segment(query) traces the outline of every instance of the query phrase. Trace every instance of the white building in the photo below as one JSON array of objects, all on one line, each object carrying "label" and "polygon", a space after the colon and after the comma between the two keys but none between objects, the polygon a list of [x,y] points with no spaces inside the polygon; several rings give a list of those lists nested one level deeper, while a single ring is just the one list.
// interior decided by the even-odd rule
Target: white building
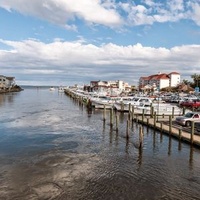
[{"label": "white building", "polygon": [[171,87],[175,87],[180,84],[180,74],[176,72],[173,72],[169,74],[168,75],[170,79],[169,78],[170,82],[169,84]]},{"label": "white building", "polygon": [[129,86],[129,84],[124,82],[124,81],[119,80],[115,81],[102,81],[98,80],[100,81],[91,81],[90,83],[90,87],[91,87],[93,91],[102,92],[107,92],[108,95],[112,95],[112,93],[118,94],[122,92],[129,92],[131,90],[131,86]]},{"label": "white building", "polygon": [[8,88],[14,85],[15,85],[15,78],[13,77],[8,77],[1,75],[0,76],[0,88]]},{"label": "white building", "polygon": [[147,77],[140,77],[139,82],[139,89],[141,89],[145,88],[146,85],[151,86],[152,86],[152,89],[160,90],[160,89],[168,87],[175,87],[179,85],[180,83],[180,74],[176,72],[172,72],[168,74],[163,73],[159,73],[154,75],[151,75]]}]

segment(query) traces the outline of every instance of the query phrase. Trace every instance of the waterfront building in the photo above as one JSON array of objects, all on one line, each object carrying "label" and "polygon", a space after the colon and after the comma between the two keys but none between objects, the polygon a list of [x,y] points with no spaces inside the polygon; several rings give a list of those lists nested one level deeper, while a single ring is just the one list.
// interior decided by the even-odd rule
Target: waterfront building
[{"label": "waterfront building", "polygon": [[127,92],[127,93],[131,91],[131,86],[127,83],[121,80],[113,81],[104,81],[98,80],[100,81],[91,81],[90,84],[90,90],[93,91],[100,92],[104,92],[110,95],[115,94],[113,93],[118,94],[123,92]]},{"label": "waterfront building", "polygon": [[156,90],[158,91],[163,88],[170,87],[175,87],[179,85],[180,83],[180,74],[177,72],[172,72],[168,74],[159,72],[160,73],[152,75],[145,77],[140,77],[139,82],[139,89],[144,89],[148,86],[149,89]]},{"label": "waterfront building", "polygon": [[3,75],[0,75],[0,88],[4,89],[5,88],[9,88],[15,85],[15,77],[7,77]]}]

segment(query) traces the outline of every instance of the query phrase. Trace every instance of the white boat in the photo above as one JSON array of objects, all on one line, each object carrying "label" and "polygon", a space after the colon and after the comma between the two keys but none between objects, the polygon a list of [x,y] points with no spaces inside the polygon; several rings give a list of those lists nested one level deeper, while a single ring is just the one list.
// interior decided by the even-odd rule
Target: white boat
[{"label": "white boat", "polygon": [[98,109],[104,109],[105,106],[105,109],[109,109],[113,108],[114,104],[118,99],[119,101],[119,97],[111,97],[105,96],[103,97],[98,97],[92,98],[90,99],[92,103],[92,107],[93,106]]},{"label": "white boat", "polygon": [[140,105],[135,107],[134,109],[134,113],[137,114],[143,114],[143,111],[145,115],[149,115],[153,114],[150,112],[156,112],[156,115],[173,115],[171,114],[177,115],[181,115],[182,113],[182,109],[179,107],[178,106],[167,103],[153,103],[152,105],[147,103],[148,104],[142,103]]},{"label": "white boat", "polygon": [[55,88],[53,86],[48,89],[51,91],[55,91]]},{"label": "white boat", "polygon": [[58,93],[59,92],[63,93],[64,91],[64,87],[60,86],[58,89]]},{"label": "white boat", "polygon": [[142,103],[145,103],[150,105],[152,102],[151,98],[147,97],[122,97],[122,99],[121,100],[116,102],[115,104],[114,102],[114,108],[119,111],[129,111],[129,106],[132,106],[130,107],[134,106],[134,107],[138,106]]}]

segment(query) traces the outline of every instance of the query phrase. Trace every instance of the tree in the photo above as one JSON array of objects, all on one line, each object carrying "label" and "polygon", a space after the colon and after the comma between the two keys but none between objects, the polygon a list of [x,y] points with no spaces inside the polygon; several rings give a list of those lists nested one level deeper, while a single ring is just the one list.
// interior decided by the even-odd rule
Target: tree
[{"label": "tree", "polygon": [[200,75],[195,73],[196,74],[191,75],[191,79],[192,78],[194,83],[194,87],[199,87],[200,86],[199,83],[200,79]]},{"label": "tree", "polygon": [[190,85],[193,84],[189,81],[185,79],[183,79],[182,83],[184,83],[186,85]]}]

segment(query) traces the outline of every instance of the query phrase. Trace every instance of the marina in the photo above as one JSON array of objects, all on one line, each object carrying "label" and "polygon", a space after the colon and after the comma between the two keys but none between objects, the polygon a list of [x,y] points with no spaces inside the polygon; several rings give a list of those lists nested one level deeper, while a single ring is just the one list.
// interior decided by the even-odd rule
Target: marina
[{"label": "marina", "polygon": [[200,48],[199,40],[200,26],[200,0],[134,0],[128,1],[116,0],[94,0],[72,1],[68,0],[32,1],[10,1],[2,0],[0,4],[1,10],[0,55],[1,66],[0,85],[0,200],[200,200],[200,60],[199,56]]},{"label": "marina", "polygon": [[[131,122],[135,121],[138,123],[143,124],[147,126],[168,134],[169,136],[173,136],[178,139],[185,142],[189,142],[190,144],[195,146],[200,147],[200,133],[195,130],[195,123],[193,122],[189,131],[184,131],[182,126],[172,125],[172,122],[175,123],[175,116],[180,116],[189,111],[184,108],[181,109],[174,105],[168,104],[161,102],[153,103],[149,98],[145,97],[126,97],[123,102],[121,98],[121,100],[113,100],[111,101],[108,97],[109,101],[102,100],[102,106],[96,108],[101,108],[104,110],[103,115],[103,119],[105,123],[106,118],[105,109],[110,109],[111,110],[108,117],[110,121],[109,121],[111,128],[115,123],[115,129],[118,130],[118,114],[113,112],[114,108],[118,111],[123,112],[128,112],[129,119],[127,120],[126,135],[129,131]],[[66,89],[64,93],[76,99],[82,103],[82,98],[76,93],[69,89]],[[89,104],[92,104],[93,100],[88,97],[91,101]],[[117,105],[120,107],[116,107],[116,102],[120,102]],[[148,107],[144,107],[141,103],[144,105],[148,105]],[[108,108],[108,102],[110,101],[109,106]],[[85,105],[88,106],[88,101]],[[129,137],[128,135],[125,137]]]},{"label": "marina", "polygon": [[[119,112],[115,122],[115,117],[110,118],[110,113],[112,110],[105,109],[105,120],[103,119],[104,113],[104,109],[90,109],[79,99],[70,97],[63,93],[55,92],[50,92],[48,88],[31,88],[25,88],[23,92],[17,93],[2,94],[0,97],[0,103],[2,114],[0,117],[0,153],[1,162],[0,165],[0,199],[68,199],[72,200],[83,199],[91,200],[120,199],[180,199],[191,200],[199,198],[200,174],[199,176],[200,166],[199,160],[200,150],[195,146],[175,138],[164,133],[165,125],[163,121],[163,131],[157,129],[139,122],[142,118],[142,114],[133,120],[131,120],[130,126],[127,122],[130,118],[129,112]],[[109,126],[112,119],[113,125]],[[161,115],[158,120],[162,119]]]}]

